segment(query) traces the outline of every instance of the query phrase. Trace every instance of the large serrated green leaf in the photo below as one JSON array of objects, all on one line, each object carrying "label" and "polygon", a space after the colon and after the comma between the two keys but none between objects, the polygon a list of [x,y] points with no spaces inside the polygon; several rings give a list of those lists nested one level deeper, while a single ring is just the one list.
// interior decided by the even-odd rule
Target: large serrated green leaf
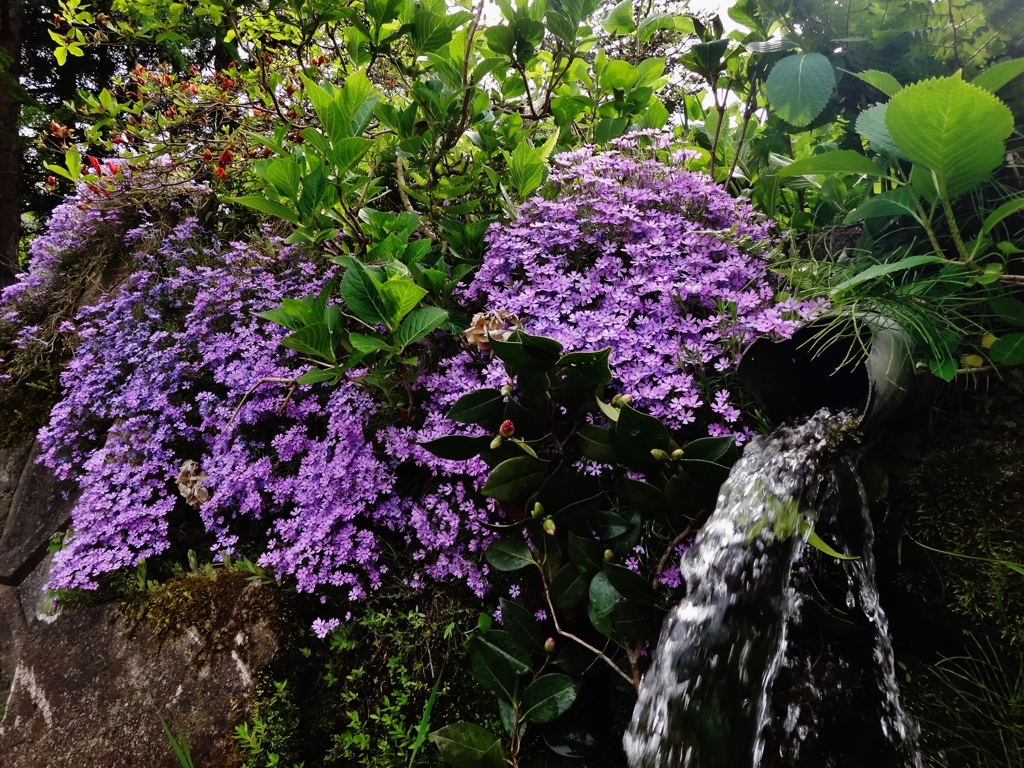
[{"label": "large serrated green leaf", "polygon": [[299,352],[321,358],[333,364],[336,362],[334,352],[335,340],[326,323],[321,322],[308,325],[301,329],[285,337],[281,342],[283,346]]},{"label": "large serrated green leaf", "polygon": [[361,263],[354,260],[346,270],[341,283],[340,293],[350,311],[364,322],[371,325],[386,324],[386,318],[388,314],[388,305],[381,293],[380,283],[366,269]]},{"label": "large serrated green leaf", "polygon": [[1005,149],[1004,142],[1013,130],[1013,115],[997,97],[979,87],[965,82],[955,76],[926,80],[906,87],[892,98],[886,111],[885,122],[891,136],[907,158],[926,167],[937,175],[940,193],[952,199],[970,191],[989,178],[1002,161]]},{"label": "large serrated green leaf", "polygon": [[778,115],[794,126],[801,127],[810,124],[821,112],[828,102],[835,87],[835,75],[831,64],[825,56],[817,53],[791,55],[777,62],[770,72],[766,85],[768,99]]},{"label": "large serrated green leaf", "polygon": [[452,38],[451,31],[441,16],[428,11],[417,11],[413,18],[413,29],[410,39],[411,44],[415,53],[420,54],[436,51],[450,42]]}]

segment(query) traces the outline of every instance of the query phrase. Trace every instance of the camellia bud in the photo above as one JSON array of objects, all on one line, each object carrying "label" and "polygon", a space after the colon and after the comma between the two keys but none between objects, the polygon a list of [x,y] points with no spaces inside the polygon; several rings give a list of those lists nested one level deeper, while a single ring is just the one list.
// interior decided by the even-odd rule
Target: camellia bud
[{"label": "camellia bud", "polygon": [[606,549],[603,556],[604,556],[605,561],[610,562],[614,559],[614,552],[610,549]]},{"label": "camellia bud", "polygon": [[506,419],[501,425],[499,431],[500,436],[507,438],[513,437],[515,430],[514,425],[511,420]]},{"label": "camellia bud", "polygon": [[621,394],[615,394],[612,399],[611,401],[611,405],[616,407],[619,403],[621,399]]},{"label": "camellia bud", "polygon": [[550,654],[554,652],[555,648],[555,641],[553,637],[550,637],[545,641],[544,648],[545,653]]},{"label": "camellia bud", "polygon": [[670,458],[669,454],[664,450],[655,448],[650,451],[651,456],[656,460],[662,462],[668,462]]},{"label": "camellia bud", "polygon": [[556,531],[556,525],[553,519],[549,517],[544,520],[543,524],[543,528],[544,532],[550,535],[554,535]]},{"label": "camellia bud", "polygon": [[540,518],[545,515],[545,510],[543,506],[540,502],[535,502],[532,512],[532,516],[536,519]]},{"label": "camellia bud", "polygon": [[675,449],[671,455],[671,459],[676,461],[681,460],[684,456],[684,451],[681,449]]},{"label": "camellia bud", "polygon": [[506,384],[502,386],[500,392],[503,397],[508,397],[512,395],[513,389],[510,384]]},{"label": "camellia bud", "polygon": [[620,404],[624,404],[629,405],[633,400],[633,396],[630,394],[623,394],[620,399]]},{"label": "camellia bud", "polygon": [[501,445],[503,441],[502,437],[499,435],[492,440],[490,444],[490,450],[497,450]]}]

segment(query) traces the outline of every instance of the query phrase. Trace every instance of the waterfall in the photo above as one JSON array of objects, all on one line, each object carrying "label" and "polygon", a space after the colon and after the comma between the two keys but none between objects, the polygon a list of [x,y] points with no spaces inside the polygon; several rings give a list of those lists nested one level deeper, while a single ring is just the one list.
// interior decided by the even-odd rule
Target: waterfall
[{"label": "waterfall", "polygon": [[[722,488],[715,510],[679,566],[686,585],[686,596],[666,619],[652,665],[645,676],[624,745],[631,768],[755,768],[761,763],[772,683],[785,657],[787,627],[797,614],[801,601],[791,582],[792,569],[821,510],[817,507],[836,496],[828,491],[833,468],[841,463],[837,448],[856,423],[849,413],[835,415],[824,410],[794,426],[783,426],[750,442]],[[876,631],[875,656],[892,699],[882,727],[890,729],[894,738],[912,741],[917,734],[898,702],[885,617],[878,603],[868,540],[867,555],[850,565],[851,583],[858,583],[861,605]]]}]

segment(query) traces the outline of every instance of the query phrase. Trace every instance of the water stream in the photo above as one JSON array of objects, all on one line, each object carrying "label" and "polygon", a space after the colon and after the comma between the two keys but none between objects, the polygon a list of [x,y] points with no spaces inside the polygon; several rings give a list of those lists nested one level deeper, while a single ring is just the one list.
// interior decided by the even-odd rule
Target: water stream
[{"label": "water stream", "polygon": [[[797,616],[801,600],[791,580],[793,568],[805,547],[805,535],[827,504],[836,504],[835,475],[844,465],[838,448],[855,422],[849,414],[834,415],[822,410],[799,425],[777,429],[750,442],[723,487],[715,510],[679,566],[688,594],[667,618],[651,667],[645,676],[624,744],[631,768],[757,768],[762,760],[772,684],[785,658],[787,629]],[[890,741],[899,741],[908,767],[921,765],[915,748],[916,730],[898,703],[887,627],[874,584],[874,564],[870,554],[870,523],[862,497],[856,500],[865,517],[865,554],[848,566],[851,588],[874,631],[874,655],[883,707],[881,727]]]}]

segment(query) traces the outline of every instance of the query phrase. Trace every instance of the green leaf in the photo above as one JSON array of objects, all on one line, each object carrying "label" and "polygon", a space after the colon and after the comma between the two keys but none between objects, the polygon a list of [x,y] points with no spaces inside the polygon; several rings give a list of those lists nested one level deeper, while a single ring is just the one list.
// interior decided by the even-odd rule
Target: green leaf
[{"label": "green leaf", "polygon": [[660,608],[628,602],[617,602],[609,617],[612,624],[612,636],[620,642],[635,643],[650,640],[663,614]]},{"label": "green leaf", "polygon": [[611,620],[610,616],[620,595],[610,583],[606,574],[602,572],[596,575],[591,581],[589,591],[588,615],[594,628],[602,634],[608,637],[611,633]]},{"label": "green leaf", "polygon": [[65,162],[71,181],[76,181],[81,177],[82,164],[80,152],[75,146],[71,146],[65,153]]},{"label": "green leaf", "polygon": [[379,293],[385,303],[385,311],[384,320],[389,329],[395,330],[400,323],[419,303],[427,294],[426,290],[419,286],[407,274],[387,280],[379,285]]},{"label": "green leaf", "polygon": [[336,362],[334,352],[335,340],[326,323],[318,322],[309,325],[285,337],[281,342],[283,346],[297,351],[304,354],[315,356],[333,364]]},{"label": "green leaf", "polygon": [[484,30],[484,36],[491,51],[501,56],[513,58],[516,45],[516,36],[514,31],[509,26],[498,26],[490,27]]},{"label": "green leaf", "polygon": [[838,173],[862,175],[878,177],[886,174],[868,158],[858,152],[851,150],[836,150],[798,160],[779,169],[776,174],[782,177],[802,175],[813,175]]},{"label": "green leaf", "polygon": [[481,643],[486,645],[496,652],[508,665],[517,676],[529,674],[533,671],[530,662],[529,653],[507,632],[499,630],[489,630],[473,638],[473,643]]},{"label": "green leaf", "polygon": [[226,202],[242,205],[297,225],[299,221],[298,215],[293,211],[282,204],[274,201],[262,196],[254,195],[239,197],[230,197],[226,198]]},{"label": "green leaf", "polygon": [[543,649],[545,638],[539,625],[533,614],[517,603],[501,598],[499,602],[502,619],[502,626],[515,640],[523,645],[529,652],[537,652]]},{"label": "green leaf", "polygon": [[940,193],[951,200],[971,190],[987,179],[1002,162],[1005,149],[1004,142],[1013,130],[1013,116],[1009,109],[994,95],[955,76],[918,82],[905,88],[893,97],[887,108],[885,121],[890,134],[907,158],[924,166],[937,175]]},{"label": "green leaf", "polygon": [[495,433],[501,422],[505,408],[505,399],[499,390],[493,389],[481,389],[469,393],[460,398],[453,406],[447,414],[447,418],[453,421],[469,424],[477,424]]},{"label": "green leaf", "polygon": [[887,105],[883,104],[874,106],[860,113],[856,121],[855,126],[856,132],[868,140],[873,151],[897,157],[902,157],[902,153],[890,135],[885,125],[885,117]]},{"label": "green leaf", "polygon": [[415,53],[420,54],[436,51],[451,42],[452,36],[451,31],[441,16],[428,11],[417,11],[413,17],[413,29],[410,38],[410,42]]},{"label": "green leaf", "polygon": [[639,78],[639,70],[628,62],[616,59],[609,62],[601,74],[599,81],[600,88],[610,92],[615,89],[626,89],[632,86]]},{"label": "green leaf", "polygon": [[668,450],[670,446],[670,437],[667,429],[660,420],[636,410],[623,402],[619,408],[619,417],[614,427],[614,434],[624,449],[638,459],[649,462],[655,461],[650,454],[653,449]]},{"label": "green leaf", "polygon": [[614,464],[616,460],[609,430],[589,424],[584,424],[577,433],[578,442],[582,455],[590,460],[608,464]]},{"label": "green leaf", "polygon": [[908,187],[901,187],[896,189],[884,192],[871,198],[846,216],[843,223],[848,224],[869,218],[894,217],[906,215],[917,216],[917,209],[914,194]]},{"label": "green leaf", "polygon": [[776,63],[769,74],[766,85],[768,99],[778,115],[791,124],[797,127],[809,125],[822,111],[830,99],[835,86],[835,75],[831,64],[825,56],[817,53],[789,55]]},{"label": "green leaf", "polygon": [[268,311],[253,313],[257,316],[288,328],[292,330],[297,330],[302,327],[303,323],[291,313],[287,312],[282,306]]},{"label": "green leaf", "polygon": [[634,21],[633,0],[622,0],[616,4],[600,24],[609,35],[626,35],[630,34],[636,30],[636,25]]},{"label": "green leaf", "polygon": [[394,344],[401,350],[413,343],[423,338],[441,325],[448,317],[447,311],[436,307],[422,307],[412,311],[400,325],[394,337]]},{"label": "green leaf", "polygon": [[54,48],[54,55],[56,59],[59,66],[63,66],[66,62],[68,53],[68,48],[62,45]]},{"label": "green leaf", "polygon": [[300,385],[305,385],[335,380],[338,376],[338,371],[334,369],[313,368],[302,375],[295,382]]},{"label": "green leaf", "polygon": [[540,487],[547,472],[547,463],[530,456],[518,456],[502,462],[493,469],[481,491],[483,495],[504,502],[523,501]]},{"label": "green leaf", "polygon": [[490,565],[500,571],[514,571],[535,564],[533,557],[525,541],[520,538],[511,538],[507,537],[497,539],[490,544],[485,552],[485,558]]},{"label": "green leaf", "polygon": [[931,254],[907,257],[897,262],[876,264],[862,271],[853,277],[832,288],[831,293],[834,295],[855,285],[890,274],[928,264],[945,263],[945,259]]},{"label": "green leaf", "polygon": [[640,605],[655,605],[658,601],[658,594],[651,585],[643,577],[623,566],[609,563],[605,563],[603,571],[612,587],[627,599]]},{"label": "green leaf", "polygon": [[694,34],[694,25],[691,17],[678,14],[658,13],[647,17],[640,24],[638,28],[638,34],[641,41],[646,43],[658,30],[670,30],[685,35]]},{"label": "green leaf", "polygon": [[379,350],[386,349],[390,346],[386,340],[378,336],[372,336],[364,334],[355,333],[351,333],[348,340],[355,350],[365,353],[372,353]]},{"label": "green leaf", "polygon": [[807,542],[812,546],[830,557],[842,560],[850,561],[859,559],[855,556],[844,555],[835,550],[820,538],[812,529],[808,535]]},{"label": "green leaf", "polygon": [[500,740],[482,727],[471,723],[461,722],[449,725],[434,732],[429,737],[437,745],[446,763],[454,768],[505,768],[504,752]]},{"label": "green leaf", "polygon": [[575,607],[587,598],[589,587],[589,580],[578,568],[575,564],[569,564],[562,567],[551,581],[550,588],[552,602],[556,608],[567,610]]},{"label": "green leaf", "polygon": [[604,563],[603,556],[606,547],[602,542],[570,532],[568,539],[569,556],[578,571],[586,575],[591,576],[603,570]]},{"label": "green leaf", "polygon": [[604,144],[622,135],[625,131],[628,125],[628,119],[623,117],[607,117],[599,121],[595,127],[594,136],[595,143]]},{"label": "green leaf", "polygon": [[475,437],[456,435],[449,435],[429,441],[417,444],[421,447],[442,459],[457,461],[466,461],[478,455],[488,448],[493,438],[487,435]]},{"label": "green leaf", "polygon": [[861,72],[849,72],[851,74],[879,90],[891,98],[904,87],[891,74],[876,70],[866,70]]},{"label": "green leaf", "polygon": [[727,437],[711,437],[699,438],[686,443],[683,449],[685,458],[690,459],[700,459],[715,462],[725,457],[731,464],[737,456],[735,439],[731,436]]},{"label": "green leaf", "polygon": [[1010,365],[1019,365],[1024,362],[1024,333],[1011,333],[997,339],[989,349],[989,354],[995,363]]},{"label": "green leaf", "polygon": [[540,185],[543,179],[544,169],[544,162],[539,151],[532,149],[524,139],[509,156],[506,152],[509,173],[508,181],[518,194],[520,199],[524,199]]},{"label": "green leaf", "polygon": [[516,699],[517,675],[515,666],[506,659],[504,655],[489,645],[473,641],[470,646],[470,668],[474,679],[488,694],[514,703]]},{"label": "green leaf", "polygon": [[368,325],[387,325],[386,318],[389,313],[389,307],[381,293],[380,283],[361,263],[353,260],[345,272],[341,284],[340,293],[350,311]]},{"label": "green leaf", "polygon": [[1018,299],[1008,296],[1001,296],[990,300],[989,304],[992,309],[1000,319],[1013,325],[1024,326],[1024,303]]},{"label": "green leaf", "polygon": [[343,174],[352,168],[363,156],[373,144],[371,140],[361,137],[346,137],[334,142],[329,157],[335,168],[336,173]]},{"label": "green leaf", "polygon": [[522,702],[523,719],[532,723],[546,723],[556,719],[566,712],[575,701],[578,691],[578,684],[569,676],[559,673],[544,674],[528,686],[524,692]]},{"label": "green leaf", "polygon": [[982,229],[983,234],[989,234],[994,227],[1007,217],[1020,210],[1024,209],[1024,198],[1009,201],[1001,205],[994,211],[986,217]]},{"label": "green leaf", "polygon": [[1024,73],[1024,58],[1018,58],[991,66],[984,72],[972,80],[971,83],[988,91],[994,93],[1014,79]]}]

